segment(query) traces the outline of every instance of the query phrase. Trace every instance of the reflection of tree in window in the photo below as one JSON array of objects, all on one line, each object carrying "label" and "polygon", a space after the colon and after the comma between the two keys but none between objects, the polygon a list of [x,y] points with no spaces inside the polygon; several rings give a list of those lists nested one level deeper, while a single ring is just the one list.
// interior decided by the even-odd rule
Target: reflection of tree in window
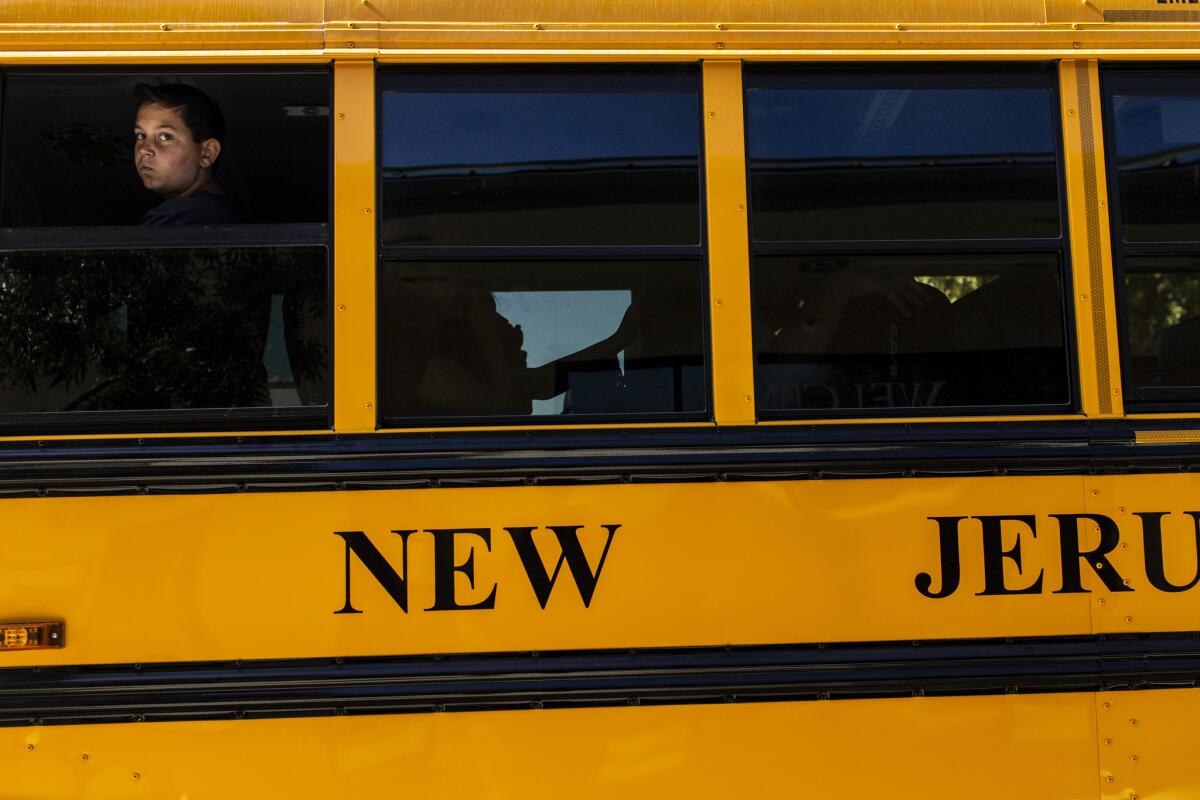
[{"label": "reflection of tree in window", "polygon": [[[284,304],[284,313],[299,330],[305,319],[321,319],[324,307],[324,250],[297,248],[230,249],[185,251],[65,252],[9,253],[0,258],[0,343],[0,406],[5,410],[87,410],[161,408],[222,408],[270,405],[263,354],[270,309],[259,302],[248,308],[247,299],[286,293],[303,300]],[[324,387],[324,338],[310,333],[288,342],[288,357],[296,383]]]}]

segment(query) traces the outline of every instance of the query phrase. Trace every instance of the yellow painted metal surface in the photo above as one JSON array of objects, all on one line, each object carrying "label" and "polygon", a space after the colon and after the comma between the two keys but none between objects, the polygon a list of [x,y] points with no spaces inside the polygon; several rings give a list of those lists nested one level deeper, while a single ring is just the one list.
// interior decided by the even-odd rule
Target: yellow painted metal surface
[{"label": "yellow painted metal surface", "polygon": [[709,274],[709,302],[712,333],[712,378],[715,418],[718,424],[752,424],[755,418],[753,358],[751,335],[748,218],[741,63],[734,61],[705,61],[703,68]]},{"label": "yellow painted metal surface", "polygon": [[69,798],[357,798],[396,797],[483,798],[750,797],[1040,798],[1071,800],[1097,797],[1095,718],[1092,694],[912,699],[443,714],[315,719],[0,729],[0,773],[6,800]]},{"label": "yellow painted metal surface", "polygon": [[1200,773],[1197,769],[1193,734],[1195,720],[1200,711],[1200,693],[1193,690],[1160,690],[1133,692],[1107,692],[1096,695],[1096,713],[1099,741],[1101,800],[1172,800],[1200,796]]},{"label": "yellow painted metal surface", "polygon": [[444,2],[437,0],[307,0],[195,3],[172,0],[151,4],[120,0],[74,0],[68,4],[10,0],[0,6],[0,55],[7,59],[42,58],[55,51],[65,58],[107,60],[121,53],[142,57],[257,56],[279,51],[314,52],[376,51],[402,57],[537,57],[542,53],[577,54],[599,59],[615,51],[647,55],[686,52],[716,56],[728,53],[754,58],[787,56],[819,59],[830,50],[888,57],[934,57],[992,50],[997,57],[1049,57],[1104,53],[1118,58],[1147,53],[1171,54],[1200,45],[1200,13],[1150,0],[884,0],[878,2],[679,0],[585,3],[574,0],[506,0],[494,3]]},{"label": "yellow painted metal surface", "polygon": [[373,62],[366,60],[338,60],[334,66],[334,188],[333,329],[334,429],[340,432],[369,431],[376,427],[376,247],[375,91]]},{"label": "yellow painted metal surface", "polygon": [[[1168,475],[1090,476],[1085,478],[1087,509],[1116,521],[1122,532],[1120,545],[1109,557],[1132,591],[1110,593],[1092,598],[1094,630],[1099,633],[1197,630],[1200,618],[1200,593],[1185,588],[1200,572],[1197,563],[1197,545],[1200,539],[1196,520],[1184,512],[1200,512],[1200,503],[1194,501],[1200,491],[1200,476],[1191,473]],[[1161,578],[1173,588],[1165,591],[1151,584],[1146,543],[1148,533],[1152,542],[1161,541],[1162,560],[1165,564]],[[1146,516],[1170,511],[1158,519],[1157,527]],[[1154,534],[1161,530],[1161,539]]]},{"label": "yellow painted metal surface", "polygon": [[[663,485],[434,489],[185,496],[9,499],[0,504],[5,546],[0,553],[0,607],[8,620],[66,620],[67,646],[61,650],[3,654],[3,666],[462,652],[1087,634],[1093,632],[1092,605],[1109,593],[1085,563],[1080,592],[1056,593],[1063,581],[1056,514],[1078,514],[1092,507],[1083,477],[793,481]],[[965,518],[958,526],[961,578],[955,592],[945,591],[937,516],[1036,515],[1036,535],[1020,523],[1002,523],[1004,548],[1019,540],[1021,562],[1002,560],[1009,589],[1041,584],[1036,593],[986,597],[981,521]],[[546,575],[552,574],[564,550],[548,525],[575,526],[589,574],[603,565],[586,606],[577,575],[565,565],[541,606],[533,569],[521,560],[511,528],[534,527],[533,542]],[[1200,593],[1165,594],[1143,587],[1119,601],[1138,605],[1137,625],[1115,625],[1122,630],[1194,629]],[[1113,477],[1130,494],[1128,510],[1173,510],[1172,537],[1186,499],[1200,487],[1200,476]],[[405,561],[403,530],[408,530],[406,612],[337,533],[360,531],[401,578]],[[1113,511],[1127,547],[1110,556],[1119,573],[1143,583],[1136,518]],[[440,562],[432,529],[488,529],[458,534]],[[492,603],[492,608],[436,610],[439,586],[461,606]],[[1185,573],[1192,557],[1183,539],[1168,542]],[[1084,551],[1096,543],[1086,523],[1079,541]],[[450,571],[449,561],[473,571]]]},{"label": "yellow painted metal surface", "polygon": [[1106,182],[1102,140],[1102,109],[1097,64],[1094,60],[1064,61],[1060,66],[1060,93],[1064,134],[1064,154],[1077,346],[1082,408],[1086,415],[1100,417],[1120,416],[1123,412],[1119,358],[1117,350],[1115,297],[1112,276],[1112,260]]}]

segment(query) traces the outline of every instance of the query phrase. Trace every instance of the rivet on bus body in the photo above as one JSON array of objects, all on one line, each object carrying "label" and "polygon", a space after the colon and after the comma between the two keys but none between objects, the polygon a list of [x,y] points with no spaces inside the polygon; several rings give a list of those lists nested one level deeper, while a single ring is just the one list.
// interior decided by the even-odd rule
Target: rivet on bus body
[{"label": "rivet on bus body", "polygon": [[716,23],[715,25],[715,29],[718,30],[724,30],[725,28],[724,24],[720,23]]},{"label": "rivet on bus body", "polygon": [[85,761],[89,760],[89,754],[87,753],[82,753],[81,755],[81,759]]},{"label": "rivet on bus body", "polygon": [[716,44],[716,48],[719,49],[723,49],[725,46],[724,42],[717,42]]},{"label": "rivet on bus body", "polygon": [[715,305],[719,306],[722,305],[722,300],[718,298],[716,299],[715,300]]},{"label": "rivet on bus body", "polygon": [[1127,586],[1131,585],[1131,583],[1129,579],[1123,579],[1123,584]]},{"label": "rivet on bus body", "polygon": [[740,202],[737,206],[737,210],[740,211],[744,211],[745,206],[741,203]]},{"label": "rivet on bus body", "polygon": [[1103,741],[1106,746],[1111,746],[1112,744],[1112,739],[1110,738],[1105,738]]},{"label": "rivet on bus body", "polygon": [[1124,511],[1125,513],[1126,509],[1124,506],[1119,506],[1118,509],[1118,511],[1123,513]]},{"label": "rivet on bus body", "polygon": [[1114,781],[1114,776],[1112,775],[1106,775],[1105,778],[1106,782],[1110,782],[1110,783]]},{"label": "rivet on bus body", "polygon": [[1106,601],[1104,598],[1098,598],[1098,604],[1101,605],[1105,605]]},{"label": "rivet on bus body", "polygon": [[37,746],[33,743],[28,743],[26,746],[27,750],[33,751]]},{"label": "rivet on bus body", "polygon": [[747,395],[743,398],[745,402],[750,402],[752,401],[752,397],[751,395]]},{"label": "rivet on bus body", "polygon": [[373,406],[374,405],[370,402],[366,402],[365,405],[365,406],[367,409],[371,409]]},{"label": "rivet on bus body", "polygon": [[1111,703],[1106,701],[1103,705],[1103,709],[1107,710],[1111,709]]},{"label": "rivet on bus body", "polygon": [[373,213],[373,209],[369,207],[368,208],[364,208],[364,213],[368,215],[372,214]]},{"label": "rivet on bus body", "polygon": [[540,23],[535,23],[532,27],[536,30],[542,30],[544,29],[544,25]]},{"label": "rivet on bus body", "polygon": [[140,779],[141,775],[137,772],[133,772],[135,773],[132,773],[132,777],[135,781],[136,780]]},{"label": "rivet on bus body", "polygon": [[1139,761],[1139,757],[1135,754],[1130,757],[1131,762],[1136,763]]},{"label": "rivet on bus body", "polygon": [[1126,549],[1128,548],[1128,544],[1123,542],[1122,544],[1121,542],[1121,549]]},{"label": "rivet on bus body", "polygon": [[338,311],[344,311],[347,309],[346,308],[345,304],[340,304],[336,307]]},{"label": "rivet on bus body", "polygon": [[901,24],[897,24],[894,28],[898,31],[902,31],[906,30],[905,26]]},{"label": "rivet on bus body", "polygon": [[170,31],[171,29],[170,25],[164,24],[160,25],[162,31]]},{"label": "rivet on bus body", "polygon": [[1092,495],[1095,496],[1099,494],[1099,490],[1097,489],[1092,489],[1091,492]]},{"label": "rivet on bus body", "polygon": [[1081,43],[1079,42],[1073,42],[1073,47],[1075,48],[1079,48],[1081,47]]},{"label": "rivet on bus body", "polygon": [[1131,718],[1128,723],[1132,726],[1136,726],[1137,722],[1136,718]]},{"label": "rivet on bus body", "polygon": [[353,22],[349,22],[348,24],[348,28],[351,29],[355,29],[357,25]]},{"label": "rivet on bus body", "polygon": [[1095,563],[1095,567],[1098,571],[1099,570],[1104,568],[1104,562],[1100,561]]},{"label": "rivet on bus body", "polygon": [[715,118],[717,112],[713,111],[709,111],[708,113],[708,117],[711,118]]},{"label": "rivet on bus body", "polygon": [[[1125,619],[1126,623],[1132,623],[1133,621],[1133,617],[1128,615]],[[1134,724],[1136,723],[1131,723]]]},{"label": "rivet on bus body", "polygon": [[343,112],[339,112],[337,116],[338,120],[344,120],[345,118],[345,113]]},{"label": "rivet on bus body", "polygon": [[355,42],[351,41],[346,43],[347,48],[354,48],[355,46]]}]

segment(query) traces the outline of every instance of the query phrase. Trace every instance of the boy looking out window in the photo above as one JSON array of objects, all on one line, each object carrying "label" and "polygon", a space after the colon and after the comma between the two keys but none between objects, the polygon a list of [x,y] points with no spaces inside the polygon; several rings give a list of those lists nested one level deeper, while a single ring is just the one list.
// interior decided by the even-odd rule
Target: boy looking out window
[{"label": "boy looking out window", "polygon": [[135,87],[133,98],[138,103],[135,127],[134,163],[144,186],[165,198],[161,204],[148,212],[140,222],[144,225],[202,224],[210,225],[235,224],[241,222],[240,214],[215,179],[225,132],[224,118],[219,108],[207,94],[191,86],[177,83],[157,86],[141,84]]}]

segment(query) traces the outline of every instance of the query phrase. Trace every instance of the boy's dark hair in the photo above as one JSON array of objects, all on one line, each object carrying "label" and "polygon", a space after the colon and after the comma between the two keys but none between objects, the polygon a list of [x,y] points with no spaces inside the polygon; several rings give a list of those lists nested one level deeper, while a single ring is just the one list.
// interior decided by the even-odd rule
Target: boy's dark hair
[{"label": "boy's dark hair", "polygon": [[143,84],[135,85],[132,96],[137,108],[149,103],[153,103],[178,112],[182,120],[195,140],[201,142],[207,139],[215,139],[223,144],[225,133],[225,121],[222,113],[214,101],[202,91],[192,86],[180,83],[157,85]]}]

